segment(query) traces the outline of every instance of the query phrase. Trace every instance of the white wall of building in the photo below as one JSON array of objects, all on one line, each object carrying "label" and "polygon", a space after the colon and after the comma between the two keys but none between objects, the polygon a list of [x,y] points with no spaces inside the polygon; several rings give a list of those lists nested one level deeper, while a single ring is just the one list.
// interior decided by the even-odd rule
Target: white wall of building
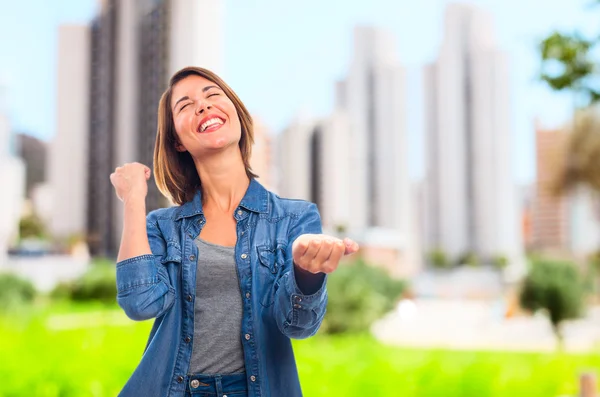
[{"label": "white wall of building", "polygon": [[471,250],[487,258],[501,254],[520,262],[522,250],[521,234],[515,184],[512,177],[511,126],[508,60],[505,54],[495,46],[491,17],[473,5],[450,5],[446,13],[445,36],[437,61],[425,70],[428,178],[427,182],[426,241],[427,249],[441,248],[452,258]]},{"label": "white wall of building", "polygon": [[169,77],[181,68],[189,66],[197,66],[209,69],[218,74],[224,73],[222,61],[223,57],[223,2],[219,0],[171,0],[171,9],[169,62],[168,73]]},{"label": "white wall of building", "polygon": [[85,26],[64,25],[59,28],[58,40],[57,101],[56,134],[51,143],[48,157],[49,165],[49,182],[52,187],[52,215],[50,225],[51,232],[58,237],[81,233],[86,230],[86,202],[88,163],[88,137],[90,46],[89,28]]}]

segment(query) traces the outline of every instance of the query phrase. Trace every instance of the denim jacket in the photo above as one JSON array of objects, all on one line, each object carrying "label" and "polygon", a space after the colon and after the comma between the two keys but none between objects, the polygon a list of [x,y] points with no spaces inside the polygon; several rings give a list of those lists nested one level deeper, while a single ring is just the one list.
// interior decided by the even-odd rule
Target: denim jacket
[{"label": "denim jacket", "polygon": [[[290,338],[306,338],[316,333],[325,314],[327,297],[325,277],[319,279],[314,292],[306,296],[297,285],[291,250],[293,241],[304,233],[321,234],[320,216],[315,204],[300,200],[284,199],[269,191],[253,179],[234,214],[237,224],[237,241],[235,247],[235,260],[243,303],[242,340],[249,396],[293,397],[302,395]],[[192,350],[194,331],[194,302],[196,298],[196,264],[199,253],[195,241],[205,223],[200,190],[191,201],[177,207],[163,208],[149,213],[147,217],[147,231],[152,254],[137,256],[117,263],[117,302],[132,320],[155,319],[142,359],[119,396],[169,397],[184,396],[186,383],[189,379],[189,366]]]}]

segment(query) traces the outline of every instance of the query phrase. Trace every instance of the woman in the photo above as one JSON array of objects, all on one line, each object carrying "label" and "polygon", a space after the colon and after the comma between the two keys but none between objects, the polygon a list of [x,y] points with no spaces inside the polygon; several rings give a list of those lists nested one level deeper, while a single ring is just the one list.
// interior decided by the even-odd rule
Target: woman
[{"label": "woman", "polygon": [[158,130],[154,156],[155,180],[161,192],[179,206],[152,211],[146,218],[145,199],[151,169],[137,162],[118,167],[110,177],[118,197],[124,202],[124,227],[117,265],[118,303],[133,320],[155,319],[142,360],[122,391],[120,396],[260,396],[287,397],[302,396],[290,338],[306,338],[316,333],[323,319],[327,302],[326,275],[335,270],[341,257],[356,252],[359,246],[349,239],[341,240],[321,234],[320,216],[314,204],[300,200],[283,199],[268,191],[257,182],[249,164],[253,135],[251,116],[235,93],[215,74],[205,69],[190,67],[181,70],[172,77],[159,105]]}]

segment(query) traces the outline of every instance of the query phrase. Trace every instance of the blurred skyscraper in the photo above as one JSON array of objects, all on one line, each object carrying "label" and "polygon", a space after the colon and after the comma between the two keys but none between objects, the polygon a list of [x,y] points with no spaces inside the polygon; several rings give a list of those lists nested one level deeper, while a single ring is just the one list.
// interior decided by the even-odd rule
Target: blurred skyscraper
[{"label": "blurred skyscraper", "polygon": [[[149,166],[153,166],[153,152],[157,127],[157,109],[160,96],[166,88],[171,74],[182,67],[194,65],[208,68],[217,72],[221,71],[222,32],[221,27],[222,2],[218,0],[105,0],[100,3],[100,13],[92,23],[87,53],[90,57],[89,78],[89,130],[85,144],[71,146],[71,150],[83,149],[87,156],[87,178],[85,208],[87,219],[85,227],[79,229],[88,235],[92,255],[116,255],[122,228],[122,209],[108,177],[114,168],[127,162],[139,161]],[[151,179],[147,200],[147,211],[170,204],[164,200]],[[68,151],[61,150],[63,157]],[[67,53],[68,58],[76,55]]]},{"label": "blurred skyscraper", "polygon": [[[86,213],[88,206],[89,189],[88,184],[89,166],[93,159],[88,155],[97,153],[88,152],[90,101],[90,51],[89,47],[90,35],[89,27],[69,25],[59,27],[58,38],[58,49],[56,114],[56,134],[49,146],[47,179],[51,190],[50,197],[52,202],[49,229],[54,236],[61,238],[84,234],[86,229]],[[91,193],[102,194],[92,190]],[[101,140],[97,145],[103,145]],[[92,111],[99,112],[98,108]]]},{"label": "blurred skyscraper", "polygon": [[427,136],[427,200],[425,242],[427,249],[442,249],[453,259],[468,253],[475,253],[486,261],[502,254],[518,267],[522,265],[522,248],[520,224],[516,198],[516,187],[512,180],[510,100],[508,64],[506,55],[498,49],[493,36],[492,17],[474,6],[463,4],[452,4],[446,9],[444,38],[437,61],[425,69],[426,120]]},{"label": "blurred skyscraper", "polygon": [[250,162],[253,172],[259,176],[258,181],[270,190],[274,189],[274,185],[273,152],[272,137],[266,125],[258,118],[254,116],[253,120],[254,128],[254,144],[252,150],[252,154]]},{"label": "blurred skyscraper", "polygon": [[544,129],[536,124],[536,175],[535,196],[532,208],[532,246],[537,250],[566,250],[569,244],[568,205],[567,195],[556,195],[553,188],[560,167],[564,162],[566,146],[568,135],[564,129]]},{"label": "blurred skyscraper", "polygon": [[348,117],[342,112],[336,112],[328,117],[317,120],[299,117],[280,135],[278,151],[281,176],[279,183],[281,194],[285,197],[306,199],[316,203],[319,208],[324,228],[329,230],[338,229],[347,229],[352,222],[353,211],[351,211],[350,158],[349,150],[350,144],[349,135],[350,127]]},{"label": "blurred skyscraper", "polygon": [[26,166],[26,196],[31,197],[34,188],[38,185],[46,181],[47,146],[46,142],[27,134],[20,133],[16,135],[17,155],[22,158]]},{"label": "blurred skyscraper", "polygon": [[570,254],[580,257],[588,255],[597,250],[600,239],[600,227],[598,220],[595,197],[592,192],[583,187],[579,187],[568,193],[558,195],[552,189],[557,176],[561,169],[565,164],[569,141],[569,132],[567,127],[551,129],[546,129],[536,124],[536,163],[537,175],[532,224],[533,224],[533,248],[538,251],[563,254]]},{"label": "blurred skyscraper", "polygon": [[336,108],[345,111],[349,118],[351,127],[346,138],[350,141],[350,162],[348,170],[352,176],[351,199],[352,216],[348,226],[352,229],[363,229],[367,227],[382,227],[396,230],[403,234],[410,234],[411,198],[405,132],[405,72],[397,60],[394,38],[389,32],[369,27],[356,27],[354,34],[354,52],[348,77],[337,85]]},{"label": "blurred skyscraper", "polygon": [[16,157],[12,145],[12,133],[5,106],[5,91],[0,80],[0,180],[2,184],[3,191],[0,195],[0,268],[6,265],[5,260],[8,246],[12,239],[18,236],[18,227],[25,194],[25,167],[23,162],[20,158]]},{"label": "blurred skyscraper", "polygon": [[325,230],[351,235],[363,244],[363,252],[375,262],[385,262],[393,273],[407,275],[419,267],[416,216],[412,208],[413,194],[409,178],[405,132],[405,72],[397,60],[393,37],[387,32],[371,27],[356,27],[354,33],[354,53],[348,76],[336,85],[336,106],[332,115],[317,121],[300,117],[283,132],[281,139],[281,191],[284,196],[311,200],[319,206]]}]

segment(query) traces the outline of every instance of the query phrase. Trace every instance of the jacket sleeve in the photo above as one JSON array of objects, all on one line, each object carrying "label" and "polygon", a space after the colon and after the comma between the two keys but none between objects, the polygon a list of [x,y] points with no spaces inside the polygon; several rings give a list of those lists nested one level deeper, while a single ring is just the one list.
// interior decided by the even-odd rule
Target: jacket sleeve
[{"label": "jacket sleeve", "polygon": [[167,271],[161,260],[165,256],[167,249],[165,241],[151,213],[147,216],[147,232],[152,255],[148,254],[127,259],[117,263],[116,268],[117,290],[117,301],[119,305],[131,319],[138,321],[145,320],[161,316],[172,306],[175,299],[175,292],[170,282]]},{"label": "jacket sleeve", "polygon": [[273,308],[273,314],[280,331],[285,335],[291,338],[302,339],[314,335],[318,330],[325,315],[327,302],[326,280],[327,276],[323,274],[312,275],[300,274],[293,263],[292,250],[293,243],[301,234],[322,234],[322,229],[320,216],[316,204],[310,203],[309,207],[292,223],[288,235],[288,240],[286,256],[285,271],[278,281],[279,287],[276,292]]}]

